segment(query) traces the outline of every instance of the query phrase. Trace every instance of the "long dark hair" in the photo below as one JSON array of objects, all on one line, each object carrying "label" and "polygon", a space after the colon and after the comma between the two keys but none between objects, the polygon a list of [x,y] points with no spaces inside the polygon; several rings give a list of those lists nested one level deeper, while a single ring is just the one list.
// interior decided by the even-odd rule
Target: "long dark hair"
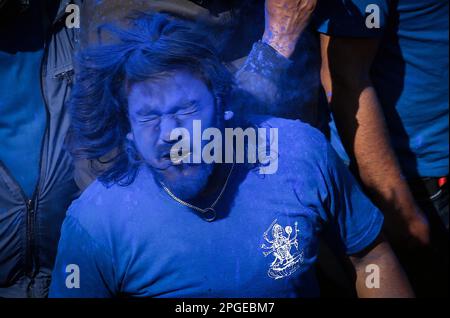
[{"label": "long dark hair", "polygon": [[69,103],[72,121],[68,142],[69,149],[74,157],[96,161],[101,161],[109,157],[106,167],[103,171],[96,172],[100,181],[107,185],[116,184],[127,186],[133,182],[140,165],[139,155],[132,143],[128,142],[126,136],[131,129],[128,117],[128,109],[126,91],[126,85],[147,80],[160,74],[181,69],[186,69],[200,77],[209,87],[216,100],[216,107],[223,108],[233,86],[232,77],[220,60],[214,46],[210,43],[206,30],[197,24],[162,14],[153,13],[149,14],[140,13],[130,20],[130,24],[122,28],[111,25],[105,26],[117,40],[112,44],[93,46],[78,53],[76,57],[75,73],[76,78]]}]

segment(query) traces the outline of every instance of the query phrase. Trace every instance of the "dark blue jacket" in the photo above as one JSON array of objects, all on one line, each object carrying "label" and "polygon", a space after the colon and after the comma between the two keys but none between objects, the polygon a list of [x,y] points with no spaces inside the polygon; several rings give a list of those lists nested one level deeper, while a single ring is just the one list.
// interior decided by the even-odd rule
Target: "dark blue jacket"
[{"label": "dark blue jacket", "polygon": [[71,158],[63,145],[69,126],[69,118],[65,108],[65,102],[69,95],[72,78],[72,55],[77,42],[79,30],[66,28],[65,23],[67,14],[65,10],[69,3],[81,4],[81,1],[62,0],[57,15],[51,27],[42,63],[41,86],[47,112],[47,126],[42,144],[39,180],[33,197],[28,198],[0,160],[0,297],[43,297],[47,295],[62,223],[67,208],[80,192],[74,180],[73,174],[74,166]]}]

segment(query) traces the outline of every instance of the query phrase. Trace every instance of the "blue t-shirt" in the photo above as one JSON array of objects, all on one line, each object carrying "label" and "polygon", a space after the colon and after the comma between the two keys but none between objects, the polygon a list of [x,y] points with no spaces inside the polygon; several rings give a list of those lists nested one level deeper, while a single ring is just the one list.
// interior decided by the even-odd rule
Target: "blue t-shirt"
[{"label": "blue t-shirt", "polygon": [[[134,183],[127,187],[114,186],[107,188],[96,181],[70,208],[64,223],[50,290],[50,297],[109,297],[119,295],[137,297],[315,297],[320,295],[313,268],[317,258],[319,234],[325,230],[332,235],[347,254],[354,254],[366,248],[379,236],[383,222],[382,215],[363,194],[352,176],[320,133],[309,126],[300,122],[272,118],[259,126],[279,128],[279,168],[274,175],[260,175],[258,169],[249,169],[239,164],[230,180],[229,187],[217,207],[218,219],[211,223],[204,221],[198,214],[176,202],[157,185],[147,168],[142,168]],[[72,273],[79,276],[79,287]]]},{"label": "blue t-shirt", "polygon": [[[318,31],[332,36],[351,37],[380,37],[381,45],[372,69],[372,78],[385,114],[392,141],[407,178],[422,177],[440,177],[448,174],[449,134],[449,95],[448,91],[449,83],[448,71],[449,67],[448,55],[449,47],[449,0],[418,0],[414,1],[402,0],[328,0],[319,2],[315,17]],[[369,15],[367,6],[378,5],[380,14],[380,28],[366,28],[366,19]]]},{"label": "blue t-shirt", "polygon": [[7,26],[0,27],[0,155],[0,161],[5,165],[21,186],[28,197],[32,196],[38,179],[41,145],[46,124],[46,111],[41,91],[41,67],[45,37],[39,3],[32,2],[31,8],[24,14],[17,18]]}]

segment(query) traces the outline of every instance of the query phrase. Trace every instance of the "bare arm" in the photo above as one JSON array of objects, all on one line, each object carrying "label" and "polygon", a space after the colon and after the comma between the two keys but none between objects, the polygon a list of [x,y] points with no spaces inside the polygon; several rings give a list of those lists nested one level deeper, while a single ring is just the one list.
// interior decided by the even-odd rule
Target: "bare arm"
[{"label": "bare arm", "polygon": [[[406,276],[401,266],[397,260],[388,242],[381,237],[367,250],[357,255],[351,256],[350,259],[354,267],[356,274],[356,288],[358,297],[363,298],[413,298],[414,294]],[[375,286],[373,279],[379,279],[379,284]],[[372,269],[376,267],[377,273]],[[374,275],[372,278],[370,275]]]},{"label": "bare arm", "polygon": [[420,210],[416,204],[407,184],[402,175],[401,169],[391,145],[384,118],[383,112],[370,78],[370,71],[372,63],[378,48],[378,40],[355,38],[337,38],[321,35],[322,67],[321,73],[322,83],[327,94],[340,136],[349,154],[354,157],[359,174],[372,199],[385,214],[386,220],[386,229],[390,239],[404,243],[424,245],[429,243],[428,225]]},{"label": "bare arm", "polygon": [[286,58],[290,58],[294,51],[299,38],[307,26],[308,25],[317,3],[317,0],[266,0],[265,6],[266,20],[265,32],[262,41],[271,46]]},{"label": "bare arm", "polygon": [[[236,75],[236,81],[240,89],[254,99],[249,109],[247,101],[242,108],[245,112],[249,111],[272,116],[292,118],[301,118],[307,122],[314,122],[316,118],[314,117],[320,86],[318,75],[319,61],[310,51],[314,51],[309,47],[316,44],[315,38],[311,33],[305,32],[318,0],[265,0],[265,30],[261,41],[256,43],[243,65],[234,65],[239,69]],[[296,65],[291,59],[297,46],[300,50],[295,58]],[[296,70],[303,69],[303,75]]]}]

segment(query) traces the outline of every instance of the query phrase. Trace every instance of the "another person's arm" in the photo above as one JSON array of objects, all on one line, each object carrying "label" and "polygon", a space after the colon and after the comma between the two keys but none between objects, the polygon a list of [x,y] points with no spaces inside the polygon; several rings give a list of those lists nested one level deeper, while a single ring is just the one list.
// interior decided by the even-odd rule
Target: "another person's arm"
[{"label": "another person's arm", "polygon": [[[394,254],[388,242],[381,236],[380,236],[375,243],[364,251],[350,257],[352,263],[356,274],[356,290],[359,298],[410,298],[414,297],[414,293],[406,276]],[[374,281],[378,279],[380,281]]]},{"label": "another person's arm", "polygon": [[[265,30],[261,41],[257,42],[236,74],[236,81],[240,89],[260,103],[257,107],[252,106],[251,112],[280,117],[288,117],[291,112],[286,106],[286,99],[298,99],[292,96],[301,94],[294,92],[286,92],[286,81],[299,81],[294,78],[287,79],[287,73],[293,64],[291,58],[300,39],[304,34],[312,16],[317,0],[265,0]],[[298,83],[297,87],[304,86],[314,89],[319,86],[314,83]],[[248,112],[249,105],[243,105],[244,111]],[[306,71],[312,67],[308,64],[304,66]],[[301,114],[300,109],[294,112]],[[306,64],[310,61],[304,58]],[[302,107],[300,101],[298,107]],[[305,38],[307,43],[309,38]],[[315,78],[311,75],[310,79]]]},{"label": "another person's arm", "polygon": [[263,42],[271,46],[280,54],[286,58],[290,58],[294,52],[297,42],[309,23],[317,3],[317,0],[266,0],[265,7],[266,16],[265,27],[265,31],[263,37]]},{"label": "another person's arm", "polygon": [[425,218],[416,204],[405,180],[402,175],[401,169],[391,146],[383,112],[370,78],[370,70],[378,48],[378,40],[369,38],[346,38],[321,35],[322,65],[321,75],[324,88],[327,93],[340,136],[348,152],[354,157],[359,175],[374,202],[384,211],[386,218],[386,228],[390,237],[402,242],[427,244],[429,240],[428,226]]},{"label": "another person's arm", "polygon": [[[389,245],[383,238],[383,230],[384,218],[382,213],[369,199],[363,192],[357,181],[335,152],[331,145],[327,144],[326,149],[319,148],[320,153],[324,154],[326,161],[325,165],[321,164],[321,170],[317,185],[319,199],[322,204],[316,208],[323,222],[323,227],[321,232],[333,250],[341,252],[349,257],[353,264],[355,272],[356,289],[359,297],[412,297],[411,288],[401,266],[397,260]],[[306,185],[300,184],[297,191],[305,191]],[[373,268],[379,269],[379,277],[373,272]],[[303,204],[309,205],[312,203],[303,199]],[[379,278],[379,286],[370,283],[377,283]],[[320,142],[315,143],[320,147]]]}]

